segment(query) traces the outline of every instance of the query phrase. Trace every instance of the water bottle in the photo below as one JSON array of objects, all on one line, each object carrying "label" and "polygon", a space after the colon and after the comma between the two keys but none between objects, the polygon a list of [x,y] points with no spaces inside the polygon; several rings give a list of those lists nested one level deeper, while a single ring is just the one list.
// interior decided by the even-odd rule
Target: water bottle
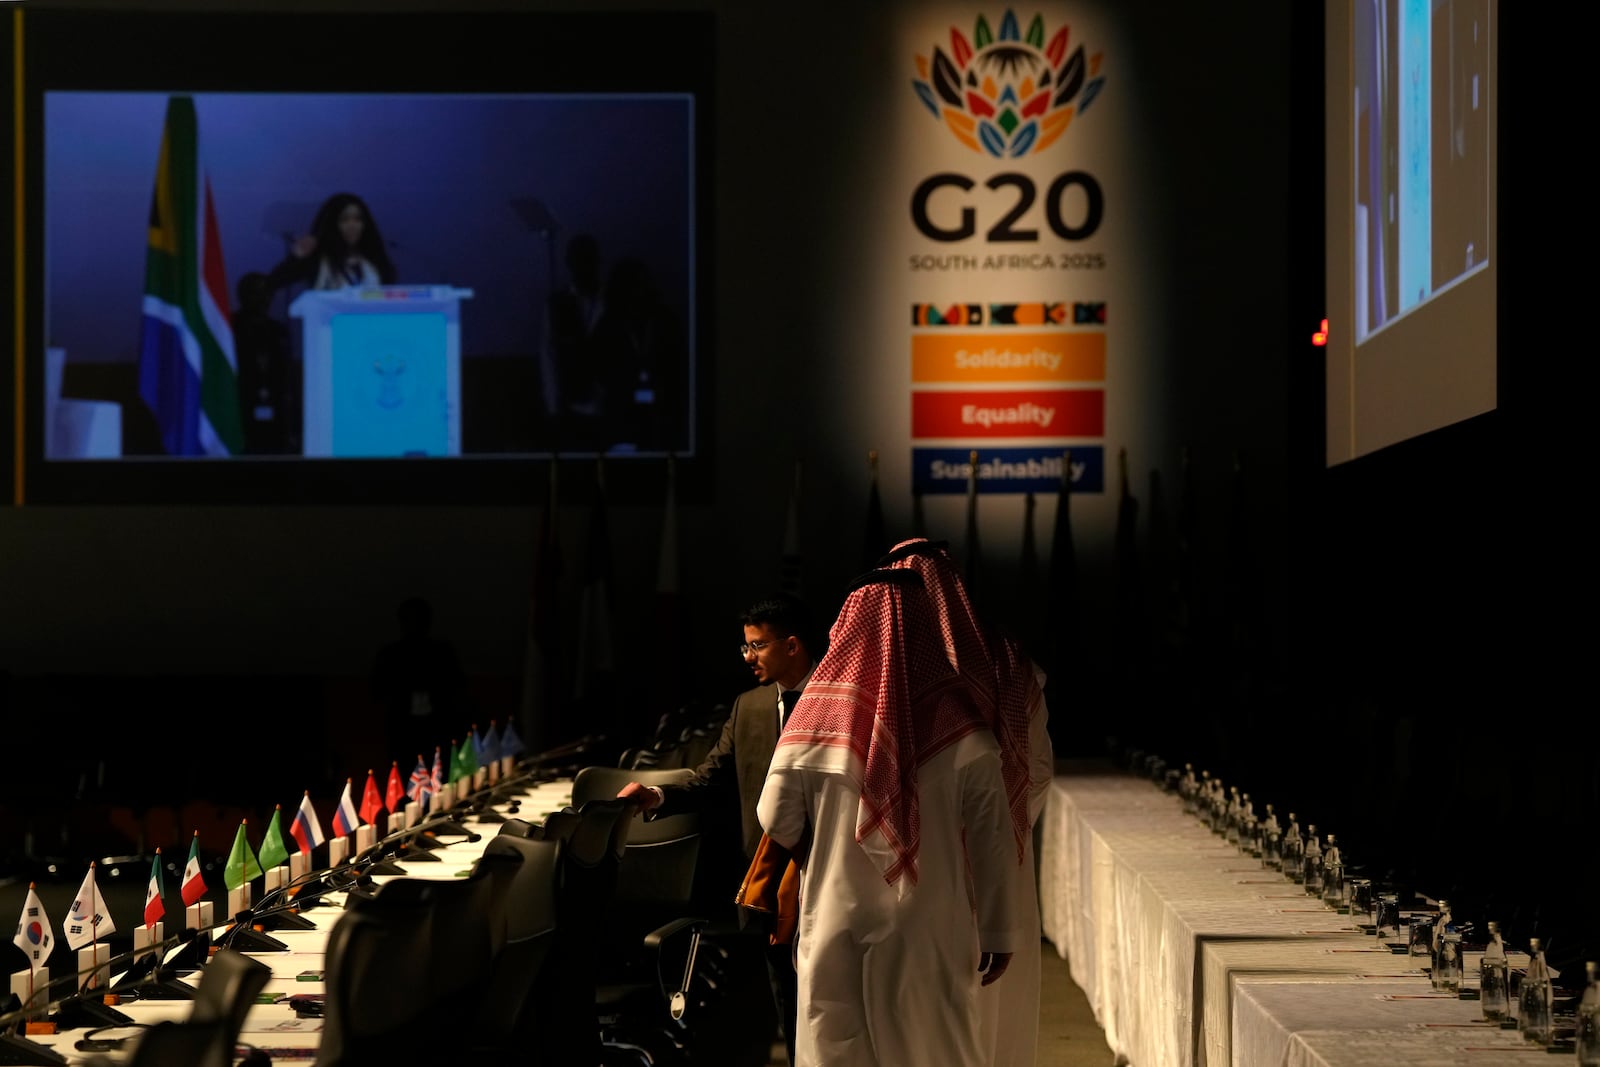
[{"label": "water bottle", "polygon": [[1288,825],[1283,835],[1281,847],[1282,869],[1292,882],[1299,884],[1303,883],[1304,873],[1302,864],[1305,848],[1295,813],[1291,812],[1288,817]]},{"label": "water bottle", "polygon": [[1184,814],[1193,815],[1197,812],[1199,796],[1199,784],[1194,772],[1192,763],[1186,763],[1184,772],[1179,784],[1179,791],[1182,798],[1182,809]]},{"label": "water bottle", "polygon": [[1303,874],[1301,879],[1308,894],[1319,899],[1322,893],[1324,869],[1324,857],[1315,825],[1311,823],[1308,827],[1308,833],[1302,859]]},{"label": "water bottle", "polygon": [[1243,820],[1243,804],[1238,787],[1232,787],[1224,827],[1224,837],[1229,843],[1237,846],[1240,842],[1240,830]]},{"label": "water bottle", "polygon": [[1498,923],[1491,920],[1488,924],[1489,938],[1480,966],[1480,995],[1483,1017],[1486,1021],[1498,1023],[1507,1017],[1509,1006],[1509,966]]},{"label": "water bottle", "polygon": [[1262,861],[1265,869],[1282,870],[1282,859],[1281,855],[1282,833],[1272,807],[1269,803],[1265,808],[1266,816],[1262,826]]},{"label": "water bottle", "polygon": [[1341,853],[1335,842],[1335,835],[1330,832],[1327,836],[1327,848],[1323,860],[1323,885],[1322,898],[1325,904],[1341,913],[1349,911],[1345,897],[1344,864]]},{"label": "water bottle", "polygon": [[1462,974],[1461,934],[1453,929],[1441,935],[1439,939],[1439,946],[1435,954],[1431,976],[1432,988],[1437,991],[1459,996]]},{"label": "water bottle", "polygon": [[1530,962],[1520,987],[1518,1018],[1518,1028],[1526,1041],[1548,1047],[1553,1035],[1552,1005],[1553,991],[1540,939],[1533,937],[1530,941]]},{"label": "water bottle", "polygon": [[1587,978],[1586,986],[1576,1013],[1575,1039],[1578,1063],[1583,1067],[1600,1067],[1600,981],[1597,977],[1597,963],[1589,960],[1586,964]]}]

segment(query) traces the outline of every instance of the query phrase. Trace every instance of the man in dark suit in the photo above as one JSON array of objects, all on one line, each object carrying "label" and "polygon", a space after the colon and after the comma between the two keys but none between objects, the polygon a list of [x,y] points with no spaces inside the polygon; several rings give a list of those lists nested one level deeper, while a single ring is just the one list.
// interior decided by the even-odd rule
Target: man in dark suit
[{"label": "man in dark suit", "polygon": [[[717,743],[685,784],[660,787],[628,782],[618,796],[635,799],[650,817],[689,811],[705,812],[731,805],[736,794],[740,808],[745,859],[752,858],[763,833],[756,811],[777,738],[811,674],[822,647],[809,612],[799,599],[782,594],[751,605],[741,616],[744,634],[741,651],[758,684],[735,700]],[[793,1063],[796,981],[790,945],[766,945],[766,929],[751,931],[762,936],[779,1023]]]}]

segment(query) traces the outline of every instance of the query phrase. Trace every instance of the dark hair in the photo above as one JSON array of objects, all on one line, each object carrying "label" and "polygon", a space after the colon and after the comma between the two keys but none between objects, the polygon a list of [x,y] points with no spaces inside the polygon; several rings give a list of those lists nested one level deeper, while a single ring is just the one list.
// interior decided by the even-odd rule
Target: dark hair
[{"label": "dark hair", "polygon": [[338,193],[328,198],[319,209],[312,227],[312,233],[317,242],[316,255],[326,260],[334,270],[343,269],[348,254],[339,227],[339,216],[347,207],[354,205],[360,208],[365,219],[361,237],[354,250],[375,267],[383,284],[394,284],[395,271],[387,253],[386,246],[370,209],[360,197],[350,193]]},{"label": "dark hair", "polygon": [[749,626],[769,625],[784,636],[796,636],[813,656],[819,655],[820,645],[811,613],[804,603],[791,594],[780,594],[757,601],[744,610],[740,617],[742,625]]}]

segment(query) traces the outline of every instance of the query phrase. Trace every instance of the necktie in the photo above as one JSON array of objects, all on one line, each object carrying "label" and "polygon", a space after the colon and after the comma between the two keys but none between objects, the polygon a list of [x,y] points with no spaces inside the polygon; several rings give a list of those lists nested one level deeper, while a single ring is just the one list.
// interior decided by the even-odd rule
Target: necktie
[{"label": "necktie", "polygon": [[780,729],[785,726],[788,718],[792,713],[796,704],[800,697],[800,690],[785,690],[782,695],[782,708],[780,718]]}]

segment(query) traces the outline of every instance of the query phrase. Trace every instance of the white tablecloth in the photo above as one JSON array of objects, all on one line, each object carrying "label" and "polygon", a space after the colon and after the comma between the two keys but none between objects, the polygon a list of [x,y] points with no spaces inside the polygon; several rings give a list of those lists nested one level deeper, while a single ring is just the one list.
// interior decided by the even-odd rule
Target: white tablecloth
[{"label": "white tablecloth", "polygon": [[[262,996],[324,993],[323,982],[300,980],[301,973],[325,969],[325,950],[330,931],[342,912],[344,893],[327,894],[321,905],[304,910],[303,916],[317,924],[316,929],[272,931],[271,936],[286,945],[289,950],[250,954],[272,968],[272,976],[262,992]],[[286,1001],[273,1004],[260,1003],[252,1007],[242,1027],[239,1042],[264,1049],[275,1063],[313,1061],[316,1055],[324,1020],[317,1018],[300,1019]],[[468,872],[499,829],[499,824],[469,816],[465,824],[481,837],[476,843],[463,837],[442,838],[446,846],[430,852],[439,862],[412,862],[405,866],[407,878],[456,879]],[[572,779],[528,784],[493,810],[505,817],[516,817],[535,823],[570,803]],[[117,1009],[141,1025],[188,1018],[193,1005],[189,1000],[139,1000],[121,1003]],[[50,1035],[32,1035],[29,1040],[52,1049],[73,1064],[83,1064],[106,1053],[83,1052],[74,1047],[87,1031],[79,1028]],[[137,1028],[112,1029],[99,1036],[110,1038],[137,1038]],[[376,875],[372,880],[380,886],[402,875]],[[203,975],[197,971],[182,980],[195,985]],[[127,1060],[131,1045],[112,1058]],[[510,799],[518,801],[517,810],[511,810]]]},{"label": "white tablecloth", "polygon": [[[1323,1061],[1285,1059],[1284,1046],[1303,1020],[1259,1015],[1239,1009],[1239,988],[1285,987],[1286,1004],[1300,997],[1313,1006],[1323,990],[1412,989],[1425,994],[1430,988],[1411,957],[1393,954],[1315,898],[1222,840],[1181,808],[1181,800],[1140,779],[1124,775],[1084,774],[1057,777],[1046,800],[1040,852],[1042,931],[1068,963],[1119,1061],[1141,1067],[1211,1067]],[[1350,1034],[1348,1048],[1360,1047],[1367,1031],[1388,1031],[1397,1041],[1382,1057],[1360,1062],[1393,1064],[1426,1063],[1429,1033],[1385,1025],[1387,1018],[1425,1020],[1438,1004],[1431,999],[1377,1000],[1359,992],[1339,1022],[1321,1021],[1323,1029]],[[1321,1036],[1301,1050],[1347,1047]],[[1455,1010],[1475,1016],[1477,1003],[1450,999]],[[1362,1006],[1389,1005],[1393,1010],[1362,1015]],[[1500,1032],[1484,1029],[1483,1037],[1498,1038]]]}]

